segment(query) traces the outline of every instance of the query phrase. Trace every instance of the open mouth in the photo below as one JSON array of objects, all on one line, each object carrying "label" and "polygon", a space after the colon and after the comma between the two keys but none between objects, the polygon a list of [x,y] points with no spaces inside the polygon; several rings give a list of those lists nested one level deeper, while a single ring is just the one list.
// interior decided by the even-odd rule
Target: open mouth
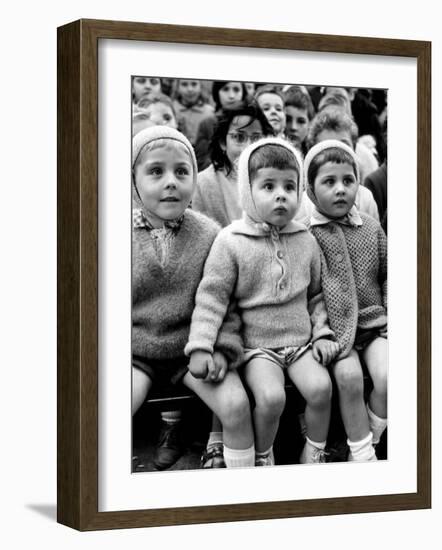
[{"label": "open mouth", "polygon": [[179,199],[175,197],[168,197],[161,199],[160,203],[161,202],[179,202]]},{"label": "open mouth", "polygon": [[335,201],[333,204],[336,206],[346,206],[347,204],[348,203],[344,200],[338,200],[340,201]]}]

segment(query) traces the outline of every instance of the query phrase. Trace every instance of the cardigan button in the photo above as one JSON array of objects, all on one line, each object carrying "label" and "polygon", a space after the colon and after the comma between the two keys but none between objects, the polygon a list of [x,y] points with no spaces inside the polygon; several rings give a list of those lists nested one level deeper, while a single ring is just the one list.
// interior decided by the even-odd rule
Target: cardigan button
[{"label": "cardigan button", "polygon": [[281,282],[279,285],[280,290],[284,290],[285,286],[285,283]]},{"label": "cardigan button", "polygon": [[283,258],[283,254],[282,251],[278,250],[277,252],[277,256],[280,260],[281,259]]},{"label": "cardigan button", "polygon": [[342,262],[344,258],[342,254],[338,253],[336,256],[337,263],[338,262]]},{"label": "cardigan button", "polygon": [[341,286],[341,290],[344,292],[348,291],[349,287],[350,286],[346,283],[343,283]]}]

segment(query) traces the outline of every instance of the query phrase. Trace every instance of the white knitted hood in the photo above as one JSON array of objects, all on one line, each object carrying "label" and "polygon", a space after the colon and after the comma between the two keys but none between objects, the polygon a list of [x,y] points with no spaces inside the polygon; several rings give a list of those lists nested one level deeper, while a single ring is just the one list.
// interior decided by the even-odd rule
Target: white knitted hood
[{"label": "white knitted hood", "polygon": [[297,205],[295,215],[300,206],[303,187],[303,174],[302,159],[300,153],[287,141],[281,138],[273,137],[267,137],[249,145],[244,149],[240,156],[238,164],[238,182],[240,203],[243,210],[252,221],[259,223],[263,223],[264,221],[257,212],[256,207],[251,194],[251,184],[249,176],[249,162],[251,154],[259,148],[269,144],[276,145],[280,145],[292,153],[295,158],[298,168],[299,180],[297,190]]}]

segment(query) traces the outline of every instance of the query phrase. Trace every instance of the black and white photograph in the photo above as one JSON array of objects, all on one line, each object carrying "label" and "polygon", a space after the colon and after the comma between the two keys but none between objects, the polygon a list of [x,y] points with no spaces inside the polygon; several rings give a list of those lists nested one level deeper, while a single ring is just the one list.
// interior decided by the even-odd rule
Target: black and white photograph
[{"label": "black and white photograph", "polygon": [[375,462],[388,460],[388,412],[387,199],[388,89],[337,86],[318,77],[316,83],[254,82],[173,78],[149,74],[131,76],[131,103],[128,107],[132,131],[131,180],[132,300],[131,361],[132,383],[132,473],[265,467],[312,464],[319,469],[336,462]]}]

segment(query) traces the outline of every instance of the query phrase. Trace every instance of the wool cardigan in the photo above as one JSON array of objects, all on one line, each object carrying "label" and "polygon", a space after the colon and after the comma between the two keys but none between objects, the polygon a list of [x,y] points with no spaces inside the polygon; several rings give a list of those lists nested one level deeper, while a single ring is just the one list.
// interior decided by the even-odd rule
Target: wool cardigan
[{"label": "wool cardigan", "polygon": [[278,348],[290,346],[301,346],[321,338],[334,338],[329,326],[321,291],[320,274],[321,267],[319,247],[304,225],[292,221],[279,230],[267,224],[259,216],[252,197],[248,165],[250,155],[258,148],[267,144],[278,144],[292,152],[300,168],[299,197],[302,184],[302,171],[298,153],[286,142],[277,138],[267,138],[248,146],[241,155],[238,168],[240,200],[245,212],[243,218],[222,229],[214,242],[204,269],[204,275],[197,292],[189,340],[184,352],[188,355],[197,350],[212,352],[218,331],[226,312],[226,305],[233,296],[238,306],[242,321],[241,335],[246,348]]},{"label": "wool cardigan", "polygon": [[352,225],[330,220],[328,224],[313,225],[310,229],[321,249],[322,276],[322,286],[330,324],[340,345],[340,358],[346,357],[353,347],[357,328],[367,330],[386,327],[387,323],[387,239],[379,223],[371,217],[360,211],[362,225]]},{"label": "wool cardigan", "polygon": [[[150,232],[142,228],[133,228],[132,265],[132,353],[145,358],[161,360],[184,358],[184,348],[188,338],[196,290],[202,276],[204,264],[214,239],[219,230],[219,226],[205,216],[187,209],[182,223],[172,242],[167,263],[163,268],[156,253]],[[232,369],[242,361],[243,351],[239,333],[239,317],[230,310],[218,336],[215,348],[225,355]]]}]

